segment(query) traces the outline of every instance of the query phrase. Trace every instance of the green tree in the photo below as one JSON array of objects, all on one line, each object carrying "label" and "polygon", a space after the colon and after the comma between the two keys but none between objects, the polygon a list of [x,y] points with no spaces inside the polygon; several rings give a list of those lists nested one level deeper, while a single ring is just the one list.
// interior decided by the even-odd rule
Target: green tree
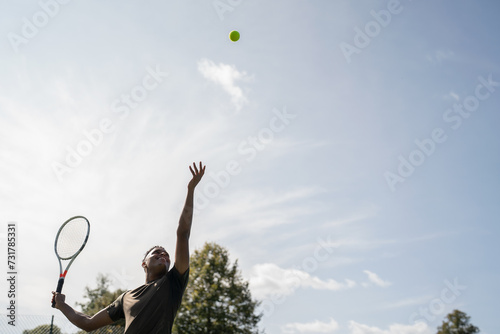
[{"label": "green tree", "polygon": [[446,320],[438,328],[437,334],[472,334],[479,333],[479,330],[480,329],[469,323],[470,317],[465,313],[458,310],[454,310],[454,311],[446,316]]},{"label": "green tree", "polygon": [[244,334],[259,333],[257,325],[261,318],[262,314],[256,314],[257,301],[252,300],[251,294],[248,286],[248,282],[244,281],[239,270],[237,261],[230,263],[228,251],[220,245],[213,243],[206,243],[200,251],[196,250],[190,259],[190,278],[183,300],[175,321],[173,332],[179,334],[195,334],[199,333],[216,334]]},{"label": "green tree", "polygon": [[[96,280],[97,282],[97,287],[93,288],[86,286],[84,296],[88,301],[84,303],[76,303],[76,305],[81,307],[83,313],[90,316],[95,314],[112,303],[125,291],[120,289],[115,290],[113,293],[109,288],[111,281],[106,275],[99,274]],[[96,334],[123,333],[124,327],[124,320],[122,319],[109,326],[105,326],[90,333]],[[81,334],[86,333],[85,331],[80,331],[76,334]]]},{"label": "green tree", "polygon": [[[34,329],[29,330],[25,330],[21,333],[24,334],[47,334],[51,333],[50,331],[51,325],[49,324],[44,324],[46,325],[41,325],[34,328]],[[54,325],[53,328],[52,334],[62,334],[60,328]]]}]

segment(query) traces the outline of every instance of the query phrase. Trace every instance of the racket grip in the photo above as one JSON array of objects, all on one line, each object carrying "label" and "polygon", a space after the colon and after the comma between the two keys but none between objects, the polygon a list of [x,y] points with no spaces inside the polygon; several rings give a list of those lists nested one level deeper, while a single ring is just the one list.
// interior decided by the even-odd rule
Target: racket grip
[{"label": "racket grip", "polygon": [[[62,289],[64,283],[64,279],[62,276],[58,281],[58,286],[57,284],[56,292],[59,293],[63,290]],[[52,308],[54,308],[56,303],[55,302],[55,296],[54,299],[52,303]]]}]

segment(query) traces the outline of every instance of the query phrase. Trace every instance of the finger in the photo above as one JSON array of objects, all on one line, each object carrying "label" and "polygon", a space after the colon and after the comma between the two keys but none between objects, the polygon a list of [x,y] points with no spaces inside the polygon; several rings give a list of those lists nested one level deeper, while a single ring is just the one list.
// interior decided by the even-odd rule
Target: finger
[{"label": "finger", "polygon": [[197,168],[195,163],[193,161],[193,166],[196,173],[197,175],[199,171],[198,172],[198,168]]},{"label": "finger", "polygon": [[189,168],[193,176],[195,176],[195,174],[191,166],[189,166]]}]

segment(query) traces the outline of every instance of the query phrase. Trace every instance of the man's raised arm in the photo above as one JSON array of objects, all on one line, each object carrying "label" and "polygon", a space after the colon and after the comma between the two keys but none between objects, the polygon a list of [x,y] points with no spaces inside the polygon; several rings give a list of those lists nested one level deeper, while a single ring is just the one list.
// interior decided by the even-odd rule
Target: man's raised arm
[{"label": "man's raised arm", "polygon": [[177,237],[175,253],[175,261],[174,265],[180,274],[184,274],[189,267],[189,238],[191,230],[194,201],[194,192],[195,188],[203,176],[205,171],[205,165],[204,167],[200,161],[198,168],[194,162],[189,168],[193,176],[188,185],[188,190],[186,200],[179,222],[177,233]]}]

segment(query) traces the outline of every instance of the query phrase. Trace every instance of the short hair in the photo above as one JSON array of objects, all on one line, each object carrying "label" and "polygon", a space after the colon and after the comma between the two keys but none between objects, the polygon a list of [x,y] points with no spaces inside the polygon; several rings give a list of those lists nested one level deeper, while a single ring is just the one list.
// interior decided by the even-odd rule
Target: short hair
[{"label": "short hair", "polygon": [[166,251],[164,247],[162,246],[157,245],[152,247],[144,254],[143,261],[142,259],[143,263],[149,253],[154,249],[157,248],[161,248],[165,250]]}]

